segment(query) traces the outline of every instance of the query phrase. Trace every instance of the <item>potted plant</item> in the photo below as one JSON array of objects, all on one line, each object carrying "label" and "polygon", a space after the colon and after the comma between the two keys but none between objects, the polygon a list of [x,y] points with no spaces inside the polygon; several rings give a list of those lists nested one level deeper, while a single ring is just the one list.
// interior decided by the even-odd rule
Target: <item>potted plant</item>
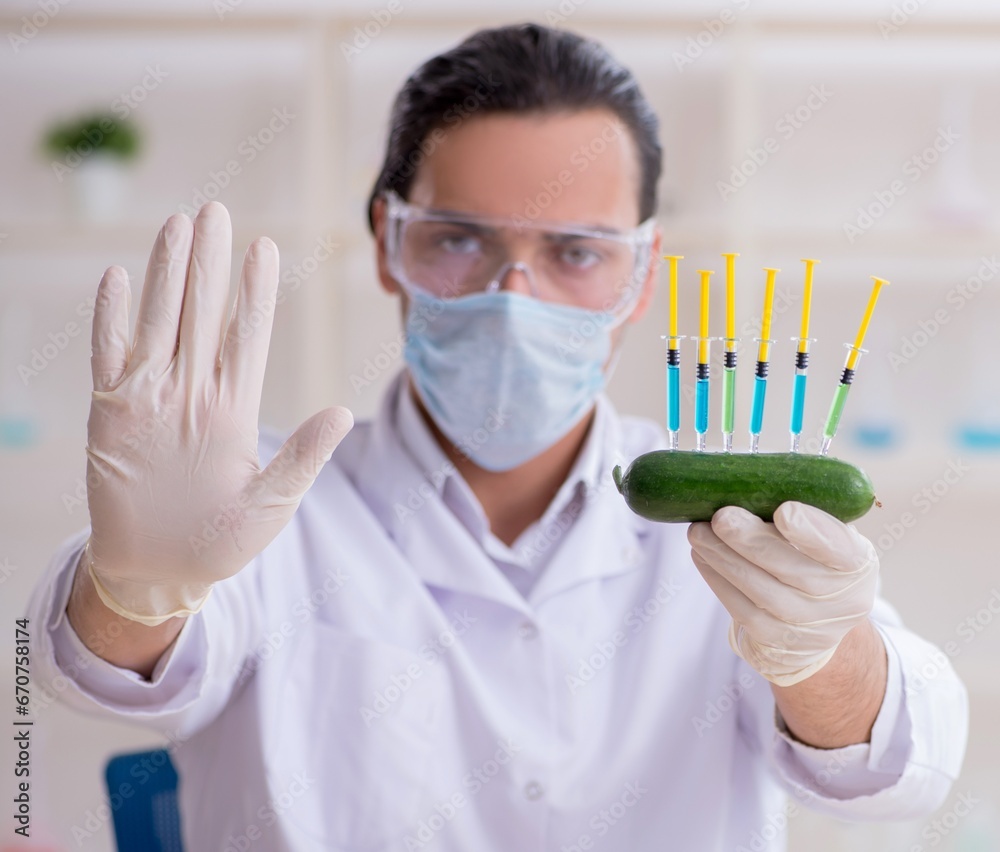
[{"label": "potted plant", "polygon": [[134,125],[109,113],[93,112],[74,119],[57,123],[44,134],[42,145],[44,152],[51,160],[53,175],[59,183],[68,182],[72,188],[77,213],[86,220],[105,222],[117,219],[123,207],[127,186],[126,165],[135,159],[140,149],[140,137]]}]

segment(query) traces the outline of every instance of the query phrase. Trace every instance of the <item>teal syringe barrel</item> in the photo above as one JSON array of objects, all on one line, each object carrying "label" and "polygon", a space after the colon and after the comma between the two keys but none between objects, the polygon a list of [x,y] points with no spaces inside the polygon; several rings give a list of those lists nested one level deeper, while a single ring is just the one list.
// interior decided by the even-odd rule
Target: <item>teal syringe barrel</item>
[{"label": "teal syringe barrel", "polygon": [[667,386],[668,408],[668,429],[672,432],[680,431],[680,388],[681,384],[680,373],[680,360],[679,349],[668,349],[667,356]]},{"label": "teal syringe barrel", "polygon": [[758,361],[756,368],[753,396],[750,433],[755,434],[761,434],[767,383],[768,362]]},{"label": "teal syringe barrel", "polygon": [[807,373],[803,370],[801,371],[797,370],[794,377],[792,405],[790,423],[790,429],[791,433],[796,435],[801,434],[803,421],[804,404],[807,381]]},{"label": "teal syringe barrel", "polygon": [[697,366],[697,372],[695,404],[695,431],[701,435],[708,431],[709,411],[709,364],[700,362]]}]

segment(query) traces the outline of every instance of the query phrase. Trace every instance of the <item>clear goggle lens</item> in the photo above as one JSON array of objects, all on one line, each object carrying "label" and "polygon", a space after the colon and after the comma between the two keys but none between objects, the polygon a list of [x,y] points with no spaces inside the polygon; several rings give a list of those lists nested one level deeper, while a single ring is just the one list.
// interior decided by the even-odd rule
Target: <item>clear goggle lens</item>
[{"label": "clear goggle lens", "polygon": [[654,224],[651,218],[630,232],[605,231],[581,225],[529,222],[427,210],[410,205],[390,191],[387,195],[388,209],[387,251],[390,269],[404,287],[417,289],[428,295],[447,298],[499,290],[510,270],[517,269],[526,275],[533,295],[540,300],[616,314],[625,313],[635,301],[649,267]]}]

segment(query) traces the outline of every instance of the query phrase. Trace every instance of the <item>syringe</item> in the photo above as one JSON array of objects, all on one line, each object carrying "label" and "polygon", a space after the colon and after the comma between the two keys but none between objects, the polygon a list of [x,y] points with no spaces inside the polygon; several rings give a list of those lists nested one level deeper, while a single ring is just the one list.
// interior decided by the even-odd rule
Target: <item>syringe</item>
[{"label": "syringe", "polygon": [[707,270],[698,270],[701,278],[700,333],[698,339],[698,349],[695,394],[695,415],[696,449],[703,452],[706,448],[706,435],[708,428],[709,412],[710,358],[709,314],[710,277],[713,273]]},{"label": "syringe", "polygon": [[663,256],[670,262],[669,271],[669,333],[665,338],[667,342],[667,389],[667,413],[668,449],[677,450],[680,425],[680,402],[681,398],[680,355],[679,342],[682,338],[677,335],[678,312],[677,307],[677,290],[678,262],[684,256]]},{"label": "syringe", "polygon": [[841,380],[833,398],[824,429],[824,436],[820,454],[825,455],[837,431],[849,390],[854,378],[859,358],[866,351],[861,348],[881,287],[889,283],[887,280],[871,276],[875,282],[854,344],[845,344],[845,347],[849,350]]},{"label": "syringe", "polygon": [[790,419],[791,451],[798,452],[802,427],[809,358],[809,328],[814,265],[820,261],[813,259],[801,259],[806,265],[800,334],[799,338],[791,338],[797,345],[795,359],[793,394]]},{"label": "syringe", "polygon": [[726,259],[726,322],[722,406],[722,429],[725,452],[732,452],[735,405],[735,384],[737,360],[737,348],[738,340],[735,335],[735,259],[738,253],[725,253],[721,255]]},{"label": "syringe", "polygon": [[761,337],[756,339],[759,345],[755,373],[750,432],[751,436],[751,453],[757,453],[763,417],[769,365],[769,348],[772,341],[770,335],[775,277],[779,269],[765,267],[766,277],[764,304],[762,322]]}]

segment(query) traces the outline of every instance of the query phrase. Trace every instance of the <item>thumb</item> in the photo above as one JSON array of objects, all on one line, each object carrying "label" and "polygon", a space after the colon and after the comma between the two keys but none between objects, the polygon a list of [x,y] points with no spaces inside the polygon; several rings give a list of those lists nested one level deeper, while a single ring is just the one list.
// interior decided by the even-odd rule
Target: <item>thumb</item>
[{"label": "thumb", "polygon": [[779,532],[802,553],[820,563],[843,572],[852,572],[869,569],[878,562],[877,554],[872,543],[853,527],[846,524],[824,511],[810,505],[788,500],[774,511],[774,523]]},{"label": "thumb", "polygon": [[324,465],[330,458],[335,449],[353,426],[353,414],[345,407],[333,407],[317,413],[305,421],[284,443],[260,475],[265,487],[274,500],[286,503],[297,503],[313,483]]}]

